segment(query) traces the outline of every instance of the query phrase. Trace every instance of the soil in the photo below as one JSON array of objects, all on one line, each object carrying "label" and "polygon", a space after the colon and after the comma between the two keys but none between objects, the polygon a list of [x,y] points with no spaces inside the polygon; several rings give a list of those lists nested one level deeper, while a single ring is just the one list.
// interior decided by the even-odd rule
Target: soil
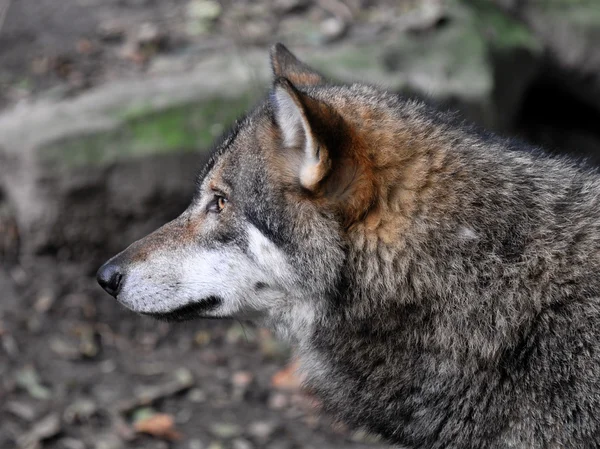
[{"label": "soil", "polygon": [[[264,330],[251,328],[234,321],[201,321],[172,324],[138,316],[120,306],[97,287],[92,276],[83,276],[79,266],[56,265],[54,261],[36,259],[33,267],[14,266],[3,275],[0,270],[0,289],[4,293],[0,305],[0,447],[87,448],[143,447],[148,448],[299,448],[384,447],[369,443],[372,438],[360,432],[354,433],[318,414],[318,402],[297,389],[297,379],[286,371],[290,351]],[[173,430],[181,435],[145,435],[134,432],[135,422],[156,414],[165,414],[174,419]],[[50,417],[60,421],[46,434],[36,437],[34,429]],[[41,441],[41,446],[24,445],[28,438]],[[157,397],[155,401],[145,399],[148,395]]]}]

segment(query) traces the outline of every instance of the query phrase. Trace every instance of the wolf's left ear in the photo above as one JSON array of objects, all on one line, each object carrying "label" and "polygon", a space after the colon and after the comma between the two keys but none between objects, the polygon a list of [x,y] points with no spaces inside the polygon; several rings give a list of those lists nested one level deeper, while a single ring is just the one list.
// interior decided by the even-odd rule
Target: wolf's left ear
[{"label": "wolf's left ear", "polygon": [[316,71],[296,58],[283,44],[277,43],[272,47],[270,52],[272,69],[276,78],[281,77],[286,78],[296,85],[316,85],[324,83],[324,77]]},{"label": "wolf's left ear", "polygon": [[275,118],[282,137],[284,147],[303,150],[299,170],[299,177],[301,185],[308,190],[314,191],[322,180],[326,177],[331,168],[331,158],[328,149],[331,139],[330,127],[335,128],[335,124],[340,118],[326,105],[301,92],[286,78],[279,78],[275,81],[271,99],[274,109]]},{"label": "wolf's left ear", "polygon": [[348,126],[340,114],[329,104],[298,89],[287,78],[279,78],[275,81],[270,101],[281,141],[284,148],[280,149],[290,173],[299,180],[301,186],[321,198],[326,198],[339,212],[345,226],[351,225],[364,217],[374,201],[377,184],[375,173],[371,163],[365,152],[365,145],[358,131]]}]

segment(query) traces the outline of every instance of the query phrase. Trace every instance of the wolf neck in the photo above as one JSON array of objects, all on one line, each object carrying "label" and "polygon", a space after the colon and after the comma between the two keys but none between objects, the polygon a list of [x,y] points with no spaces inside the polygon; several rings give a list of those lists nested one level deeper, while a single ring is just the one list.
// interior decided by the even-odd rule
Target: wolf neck
[{"label": "wolf neck", "polygon": [[[371,122],[374,127],[362,126],[361,141],[367,143],[363,150],[370,164],[370,175],[375,185],[374,196],[369,202],[368,212],[347,229],[349,270],[354,281],[353,294],[358,294],[370,302],[376,299],[391,301],[398,299],[399,289],[405,277],[407,266],[412,255],[424,254],[423,248],[413,252],[422,243],[429,241],[439,227],[452,222],[461,208],[461,192],[471,180],[470,170],[452,144],[452,136],[448,137],[442,129],[437,130],[428,122],[425,127],[422,120],[410,121],[379,117]],[[381,130],[381,122],[391,129]]]},{"label": "wolf neck", "polygon": [[[527,241],[529,229],[536,224],[525,222],[536,213],[531,209],[515,212],[515,204],[525,201],[520,192],[486,186],[501,186],[521,176],[515,162],[508,164],[501,160],[506,152],[502,142],[484,141],[468,131],[453,129],[426,116],[413,118],[377,117],[370,119],[351,117],[345,119],[366,123],[361,129],[361,139],[372,170],[371,177],[376,183],[376,194],[366,215],[347,229],[347,259],[343,271],[345,278],[332,307],[331,318],[347,328],[362,321],[371,338],[377,338],[388,329],[395,329],[396,334],[421,322],[420,330],[456,361],[464,356],[459,348],[471,348],[473,355],[484,360],[494,360],[516,339],[528,305],[512,290],[508,299],[486,286],[487,279],[505,272],[512,263],[516,268],[512,281],[502,280],[517,285],[521,280],[517,271],[522,255],[513,242]],[[470,322],[470,314],[480,308],[483,300],[494,311],[475,322]],[[519,163],[528,164],[528,157],[522,157]],[[451,334],[451,338],[444,338],[444,329]],[[318,323],[319,329],[329,323]],[[482,190],[489,197],[481,198]]]}]

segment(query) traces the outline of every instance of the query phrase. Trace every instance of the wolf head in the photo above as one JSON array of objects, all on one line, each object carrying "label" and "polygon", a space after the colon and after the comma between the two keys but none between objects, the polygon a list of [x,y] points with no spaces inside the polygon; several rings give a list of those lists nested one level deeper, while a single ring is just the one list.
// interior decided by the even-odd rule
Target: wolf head
[{"label": "wolf head", "polygon": [[[282,314],[300,314],[317,310],[319,302],[331,295],[343,280],[348,253],[349,232],[376,228],[380,238],[395,232],[382,222],[381,205],[374,199],[382,196],[378,180],[386,171],[393,157],[377,147],[393,148],[398,137],[407,138],[401,130],[385,133],[378,130],[393,122],[390,110],[397,110],[397,98],[363,85],[339,86],[327,84],[321,75],[301,62],[279,43],[272,48],[271,61],[275,79],[268,98],[252,112],[237,122],[221,142],[199,177],[195,197],[186,211],[179,217],[131,246],[107,262],[98,272],[98,280],[104,289],[133,311],[167,319],[187,319],[197,317],[227,317],[248,318]],[[369,238],[365,237],[360,244],[369,247]],[[402,157],[412,158],[408,149]],[[385,198],[395,192],[382,192]]]}]

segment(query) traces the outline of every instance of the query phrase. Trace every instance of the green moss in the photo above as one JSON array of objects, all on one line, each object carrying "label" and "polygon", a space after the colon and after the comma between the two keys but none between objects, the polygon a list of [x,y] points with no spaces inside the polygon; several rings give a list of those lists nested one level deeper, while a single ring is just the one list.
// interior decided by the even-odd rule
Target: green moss
[{"label": "green moss", "polygon": [[335,55],[334,59],[328,58],[325,59],[318,56],[312,58],[310,61],[316,68],[326,73],[331,70],[331,66],[338,67],[340,66],[346,69],[352,69],[363,70],[366,68],[375,66],[378,62],[378,58],[381,53],[381,47],[373,46],[362,46],[357,48],[343,48]]},{"label": "green moss", "polygon": [[525,24],[515,19],[488,0],[463,0],[465,5],[471,7],[474,13],[473,17],[474,23],[482,37],[488,41],[490,45],[499,49],[524,48],[536,52],[541,50],[541,45]]},{"label": "green moss", "polygon": [[115,113],[121,124],[117,128],[106,131],[70,137],[66,140],[55,142],[44,149],[43,157],[52,164],[69,167],[108,164],[118,160],[177,151],[198,151],[207,149],[218,134],[244,112],[251,104],[256,96],[248,93],[236,98],[215,97],[194,103],[179,105],[158,110],[153,110],[150,104],[141,104]]}]

